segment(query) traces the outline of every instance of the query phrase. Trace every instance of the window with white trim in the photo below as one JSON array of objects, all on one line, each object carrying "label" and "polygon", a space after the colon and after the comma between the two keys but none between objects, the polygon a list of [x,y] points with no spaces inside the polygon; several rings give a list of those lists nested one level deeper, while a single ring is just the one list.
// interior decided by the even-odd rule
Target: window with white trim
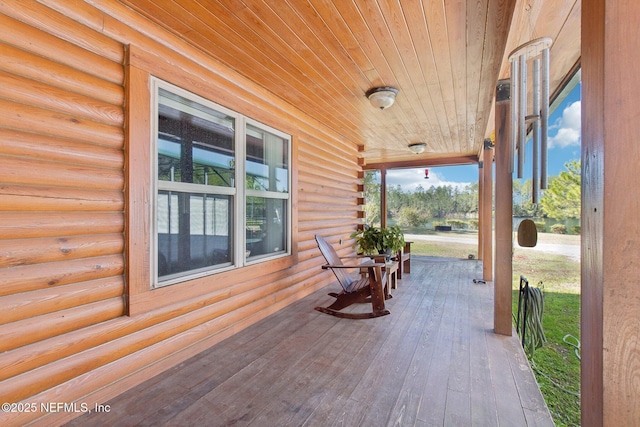
[{"label": "window with white trim", "polygon": [[285,134],[211,102],[194,94],[153,78],[154,148],[153,180],[155,184],[153,210],[153,287],[163,286],[283,256],[290,255],[290,160],[291,138]]},{"label": "window with white trim", "polygon": [[288,231],[286,226],[288,222],[289,178],[289,155],[288,151],[289,143],[287,138],[267,131],[251,124],[246,125],[246,159],[245,168],[246,204],[245,208],[247,237],[246,244],[247,254],[250,260],[283,252],[287,247]]}]

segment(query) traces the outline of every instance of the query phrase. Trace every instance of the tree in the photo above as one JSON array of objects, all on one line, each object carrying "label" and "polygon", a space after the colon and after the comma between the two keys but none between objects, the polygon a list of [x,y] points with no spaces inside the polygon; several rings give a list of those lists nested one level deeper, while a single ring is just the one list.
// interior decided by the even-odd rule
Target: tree
[{"label": "tree", "polygon": [[378,181],[379,179],[379,171],[373,170],[371,171],[366,171],[363,179],[365,203],[365,220],[367,224],[380,224],[381,220],[380,215],[380,185]]},{"label": "tree", "polygon": [[426,209],[420,209],[416,207],[410,206],[402,206],[399,210],[397,217],[397,224],[402,226],[417,227],[424,225],[428,221],[429,217],[429,211]]},{"label": "tree", "polygon": [[457,190],[456,205],[456,213],[463,215],[472,212],[477,212],[478,208],[478,198],[479,194],[478,190],[479,184],[476,182],[465,187],[461,190]]},{"label": "tree", "polygon": [[581,165],[579,160],[572,160],[564,164],[567,171],[563,171],[557,176],[552,178],[549,183],[549,188],[545,191],[540,203],[543,211],[548,217],[556,219],[580,218],[581,196]]},{"label": "tree", "polygon": [[427,193],[430,197],[431,207],[431,211],[434,217],[441,218],[445,218],[454,211],[454,196],[453,188],[450,186],[442,186],[438,187],[432,187],[427,190]]},{"label": "tree", "polygon": [[513,179],[513,215],[516,217],[536,217],[541,215],[541,210],[539,205],[533,204],[532,199],[532,180],[521,181],[517,179]]},{"label": "tree", "polygon": [[[413,192],[398,185],[387,187],[387,217],[393,221],[404,226],[419,226],[425,223],[431,217],[441,218],[466,217],[468,213],[478,212],[478,183],[474,183],[463,188],[455,187],[451,185],[425,188],[421,185],[417,186]],[[363,179],[364,189],[366,223],[372,225],[380,225],[380,194],[379,171],[366,171]]]}]

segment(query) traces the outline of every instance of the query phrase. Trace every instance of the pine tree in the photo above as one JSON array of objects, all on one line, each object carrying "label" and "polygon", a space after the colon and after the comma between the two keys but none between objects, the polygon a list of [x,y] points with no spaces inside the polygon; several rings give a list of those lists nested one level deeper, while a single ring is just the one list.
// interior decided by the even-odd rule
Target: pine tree
[{"label": "pine tree", "polygon": [[560,220],[570,218],[580,218],[581,196],[581,165],[579,160],[572,160],[564,164],[567,171],[562,171],[559,175],[550,180],[549,187],[545,192],[540,202],[543,211],[548,217]]}]

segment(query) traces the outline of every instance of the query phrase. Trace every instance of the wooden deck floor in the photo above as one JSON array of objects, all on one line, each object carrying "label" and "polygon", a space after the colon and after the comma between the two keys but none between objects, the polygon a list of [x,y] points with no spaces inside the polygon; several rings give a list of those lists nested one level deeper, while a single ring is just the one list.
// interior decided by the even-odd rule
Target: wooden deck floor
[{"label": "wooden deck floor", "polygon": [[231,426],[512,426],[554,425],[516,337],[497,336],[493,332],[492,284],[473,284],[472,279],[482,276],[478,261],[432,259],[413,257],[412,274],[404,276],[387,305],[392,315],[366,320],[339,319],[313,310],[315,305],[328,305],[333,299],[325,294],[329,288],[317,292],[110,401],[111,413],[85,414],[68,425]]}]

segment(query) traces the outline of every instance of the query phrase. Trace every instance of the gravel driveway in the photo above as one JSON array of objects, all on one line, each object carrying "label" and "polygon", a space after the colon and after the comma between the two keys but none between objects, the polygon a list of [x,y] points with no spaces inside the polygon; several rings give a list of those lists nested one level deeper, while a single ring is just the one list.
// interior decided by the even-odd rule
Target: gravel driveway
[{"label": "gravel driveway", "polygon": [[[514,244],[518,249],[526,251],[531,250],[564,255],[579,262],[580,260],[580,247],[579,240],[577,240],[577,244],[566,244],[546,242],[539,241],[535,247],[531,248],[527,248],[519,247],[514,238]],[[470,236],[450,235],[452,236],[431,235],[405,234],[405,240],[410,241],[430,241],[447,242],[473,244],[477,244],[477,238]]]}]

